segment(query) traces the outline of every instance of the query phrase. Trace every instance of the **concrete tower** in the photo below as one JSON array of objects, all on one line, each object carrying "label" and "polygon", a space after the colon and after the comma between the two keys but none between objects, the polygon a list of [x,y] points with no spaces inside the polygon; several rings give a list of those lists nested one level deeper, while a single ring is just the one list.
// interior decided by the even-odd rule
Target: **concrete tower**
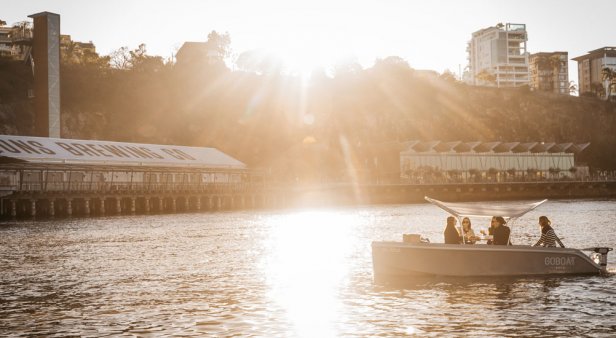
[{"label": "concrete tower", "polygon": [[60,35],[60,15],[48,12],[42,12],[28,16],[34,20],[33,56],[34,60],[35,96],[35,132],[36,136],[45,137],[52,137],[59,138],[61,129],[60,110],[60,51],[59,47]]}]

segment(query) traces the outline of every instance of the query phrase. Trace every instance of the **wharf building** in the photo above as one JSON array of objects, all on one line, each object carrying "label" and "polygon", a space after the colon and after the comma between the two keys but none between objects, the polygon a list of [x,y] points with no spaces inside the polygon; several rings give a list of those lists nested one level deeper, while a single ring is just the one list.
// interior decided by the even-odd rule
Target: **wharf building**
[{"label": "wharf building", "polygon": [[530,87],[534,90],[568,95],[570,93],[569,88],[568,65],[568,52],[557,51],[555,52],[543,52],[531,54],[529,67],[530,71]]},{"label": "wharf building", "polygon": [[457,181],[490,180],[496,182],[511,180],[573,179],[588,175],[588,167],[575,164],[575,155],[581,152],[588,147],[591,143],[577,144],[570,143],[520,142],[450,142],[434,141],[430,142],[410,141],[405,143],[405,148],[400,154],[400,171],[402,179],[411,181],[424,180],[434,180],[436,176],[445,177],[450,180]]},{"label": "wharf building", "polygon": [[258,175],[248,170],[245,164],[214,148],[194,147],[36,137],[0,135],[0,214],[5,217],[46,215],[51,216],[90,215],[211,210],[258,207],[262,205],[265,197],[250,189],[257,185]]},{"label": "wharf building", "polygon": [[[606,97],[609,92],[608,90],[609,86],[616,86],[616,79],[609,80],[604,77],[603,72],[603,68],[609,68],[616,73],[616,47],[605,47],[590,51],[587,54],[571,59],[578,62],[578,85],[580,95],[596,95],[600,97]],[[616,90],[612,90],[611,95],[616,95]]]},{"label": "wharf building", "polygon": [[473,33],[467,47],[468,59],[468,70],[465,75],[466,82],[473,85],[504,87],[515,87],[529,85],[529,55],[527,51],[527,45],[528,37],[525,24],[518,24],[509,23],[505,25],[499,24],[493,27],[482,29]]}]

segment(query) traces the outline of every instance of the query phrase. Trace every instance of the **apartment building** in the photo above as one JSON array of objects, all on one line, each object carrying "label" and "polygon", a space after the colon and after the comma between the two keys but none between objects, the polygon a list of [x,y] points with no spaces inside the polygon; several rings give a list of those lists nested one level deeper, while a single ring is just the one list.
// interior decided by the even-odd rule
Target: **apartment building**
[{"label": "apartment building", "polygon": [[85,58],[89,57],[93,57],[97,58],[96,48],[92,41],[88,42],[83,42],[73,41],[70,35],[60,35],[60,50],[61,56],[64,60],[64,62],[73,63],[78,63]]},{"label": "apartment building", "polygon": [[525,24],[518,24],[508,23],[504,25],[500,24],[474,32],[467,48],[469,65],[466,79],[469,84],[502,87],[515,87],[529,85],[529,55],[527,51],[527,43],[528,37]]},{"label": "apartment building", "polygon": [[543,52],[531,54],[529,59],[530,79],[530,85],[533,90],[552,92],[559,94],[569,94],[568,61],[568,52],[557,51],[555,52]]},{"label": "apartment building", "polygon": [[[616,72],[616,47],[605,47],[590,51],[587,54],[571,59],[578,62],[578,77],[579,91],[580,95],[589,94],[603,97],[607,96],[609,84],[608,81],[603,79],[602,70],[607,67],[612,69],[612,71]],[[616,95],[613,91],[611,95]]]},{"label": "apartment building", "polygon": [[224,63],[224,57],[214,48],[212,48],[210,43],[206,42],[184,42],[176,54],[176,61],[179,66],[192,65],[199,64],[204,62],[209,65]]},{"label": "apartment building", "polygon": [[0,58],[16,60],[25,60],[30,55],[31,43],[33,36],[33,31],[29,22],[21,22],[11,26],[0,26]]}]

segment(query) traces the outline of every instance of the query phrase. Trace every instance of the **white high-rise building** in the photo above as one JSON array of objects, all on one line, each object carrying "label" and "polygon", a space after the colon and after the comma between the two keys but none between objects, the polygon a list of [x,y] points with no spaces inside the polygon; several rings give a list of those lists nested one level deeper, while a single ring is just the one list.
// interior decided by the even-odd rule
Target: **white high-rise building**
[{"label": "white high-rise building", "polygon": [[467,48],[469,65],[465,78],[468,84],[502,87],[515,87],[529,84],[529,55],[527,51],[527,33],[525,24],[516,24],[508,23],[505,25],[501,24],[474,32]]}]

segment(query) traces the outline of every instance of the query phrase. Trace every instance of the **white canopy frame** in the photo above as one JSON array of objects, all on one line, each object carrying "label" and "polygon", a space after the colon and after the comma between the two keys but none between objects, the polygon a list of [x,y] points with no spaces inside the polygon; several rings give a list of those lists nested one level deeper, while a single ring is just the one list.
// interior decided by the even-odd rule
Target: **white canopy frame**
[{"label": "white canopy frame", "polygon": [[[490,218],[496,216],[500,216],[508,220],[509,225],[512,226],[516,219],[533,210],[549,200],[545,199],[541,201],[530,203],[509,203],[494,205],[471,203],[453,203],[441,201],[425,196],[425,200],[439,207],[452,215],[456,216],[462,227],[462,217],[479,217]],[[464,239],[461,243],[465,244]],[[506,242],[509,243],[509,237]]]}]

